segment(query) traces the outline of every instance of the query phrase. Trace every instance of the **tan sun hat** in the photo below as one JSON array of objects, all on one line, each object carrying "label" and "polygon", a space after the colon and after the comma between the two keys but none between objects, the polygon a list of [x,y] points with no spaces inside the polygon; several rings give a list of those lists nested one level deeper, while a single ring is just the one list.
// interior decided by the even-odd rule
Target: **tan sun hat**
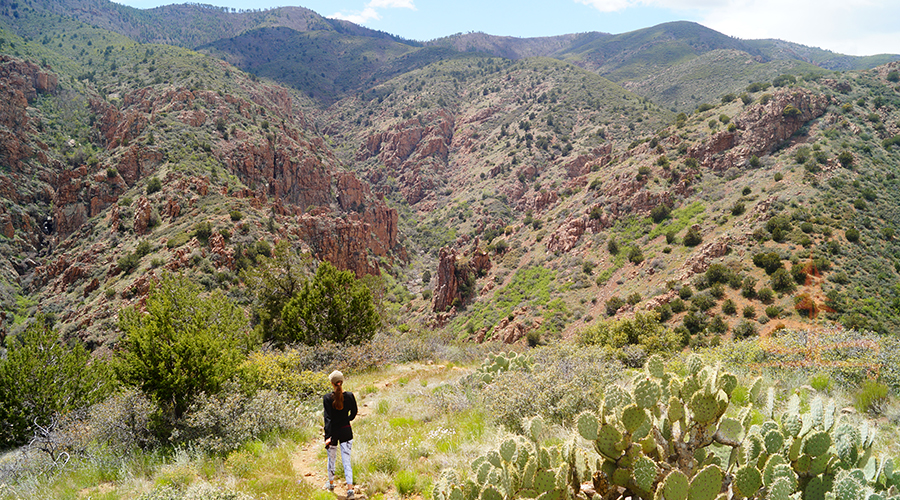
[{"label": "tan sun hat", "polygon": [[334,384],[338,382],[343,382],[344,378],[343,374],[339,371],[335,370],[329,375],[329,379],[332,384]]}]

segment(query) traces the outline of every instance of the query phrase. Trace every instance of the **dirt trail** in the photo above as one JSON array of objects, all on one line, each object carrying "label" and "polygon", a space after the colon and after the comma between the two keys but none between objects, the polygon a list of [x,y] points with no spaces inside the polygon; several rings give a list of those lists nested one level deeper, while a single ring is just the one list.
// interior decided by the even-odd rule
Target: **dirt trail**
[{"label": "dirt trail", "polygon": [[[292,466],[297,476],[317,488],[322,488],[327,482],[326,460],[323,451],[323,440],[321,436],[317,436],[302,445],[292,458]],[[410,364],[400,367],[400,372],[387,374],[385,378],[373,384],[377,391],[363,399],[358,396],[359,409],[355,422],[365,418],[375,411],[379,397],[391,389],[401,377],[413,375],[426,375],[430,373],[439,373],[447,368],[443,365]],[[345,483],[341,480],[336,479],[334,493],[338,500],[347,500]],[[354,485],[355,500],[364,500],[368,495],[364,484]],[[342,477],[342,470],[338,454],[338,462],[336,466],[336,476]],[[385,498],[396,498],[396,492],[386,493]],[[357,460],[357,455],[353,454],[353,459]]]}]

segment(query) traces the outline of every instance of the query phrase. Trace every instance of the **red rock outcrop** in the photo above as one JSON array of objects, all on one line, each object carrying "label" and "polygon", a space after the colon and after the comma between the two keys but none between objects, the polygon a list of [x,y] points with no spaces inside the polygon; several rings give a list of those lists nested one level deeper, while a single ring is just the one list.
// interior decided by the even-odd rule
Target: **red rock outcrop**
[{"label": "red rock outcrop", "polygon": [[758,104],[748,107],[741,115],[734,119],[735,130],[716,133],[706,141],[689,149],[688,155],[699,160],[705,168],[720,171],[737,166],[742,166],[754,155],[760,156],[766,154],[779,144],[787,140],[807,122],[821,116],[825,112],[830,98],[821,94],[816,94],[804,89],[785,89],[776,92],[766,104]]},{"label": "red rock outcrop", "polygon": [[455,301],[464,301],[471,297],[475,290],[474,283],[476,278],[488,272],[491,267],[491,262],[488,254],[479,248],[479,241],[477,238],[470,249],[463,257],[459,256],[455,250],[445,247],[440,249],[435,289],[433,296],[433,311],[439,313],[447,310],[454,305]]},{"label": "red rock outcrop", "polygon": [[131,205],[134,210],[133,221],[133,227],[135,234],[140,235],[147,234],[152,215],[152,208],[149,201],[146,197],[141,196]]},{"label": "red rock outcrop", "polygon": [[724,236],[703,245],[686,260],[682,267],[682,271],[678,279],[682,282],[697,274],[705,272],[709,267],[713,259],[726,255],[732,243],[730,236],[724,234]]}]

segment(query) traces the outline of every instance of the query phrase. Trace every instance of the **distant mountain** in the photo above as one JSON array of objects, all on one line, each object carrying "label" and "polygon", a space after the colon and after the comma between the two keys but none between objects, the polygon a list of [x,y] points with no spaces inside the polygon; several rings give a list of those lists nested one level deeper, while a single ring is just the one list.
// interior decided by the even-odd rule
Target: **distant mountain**
[{"label": "distant mountain", "polygon": [[[285,27],[299,32],[320,31],[330,31],[351,36],[364,36],[399,41],[409,44],[418,44],[396,36],[363,27],[346,21],[326,18],[308,9],[300,7],[283,7],[267,10],[253,9],[241,10],[196,3],[175,4],[144,10],[126,6],[106,0],[23,0],[0,7],[6,15],[16,19],[15,15],[24,16],[29,12],[48,12],[62,16],[68,16],[95,27],[119,33],[139,42],[169,44],[192,49],[225,38],[234,37],[253,29]],[[40,26],[29,27],[18,23],[12,23],[23,27],[19,32],[33,37],[39,34]]]},{"label": "distant mountain", "polygon": [[18,331],[38,309],[51,314],[62,332],[100,350],[116,340],[118,310],[141,302],[162,272],[183,272],[211,291],[219,287],[246,306],[253,295],[241,281],[241,271],[252,267],[278,243],[361,275],[381,275],[379,293],[390,325],[443,329],[450,338],[523,342],[525,337],[554,341],[604,319],[652,310],[689,345],[709,345],[731,337],[826,323],[887,333],[900,329],[900,217],[896,196],[900,175],[900,67],[894,56],[855,58],[778,41],[741,41],[692,23],[671,23],[619,35],[590,33],[522,39],[471,33],[425,43],[411,42],[296,8],[243,13],[195,4],[141,11],[98,0],[0,2],[0,336]]}]

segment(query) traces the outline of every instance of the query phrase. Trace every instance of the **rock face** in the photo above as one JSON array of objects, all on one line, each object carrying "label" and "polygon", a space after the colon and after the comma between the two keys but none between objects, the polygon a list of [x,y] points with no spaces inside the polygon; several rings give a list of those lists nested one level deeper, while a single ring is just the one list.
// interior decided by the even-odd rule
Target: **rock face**
[{"label": "rock face", "polygon": [[471,297],[475,290],[475,281],[477,277],[486,273],[491,267],[489,255],[479,248],[479,242],[476,238],[471,248],[464,256],[460,257],[455,250],[445,247],[440,249],[438,266],[436,274],[437,280],[433,296],[433,312],[443,312],[454,306],[454,301],[462,302]]},{"label": "rock face", "polygon": [[688,155],[699,160],[702,166],[718,171],[726,170],[736,166],[742,166],[754,155],[761,156],[769,152],[777,145],[787,140],[807,122],[823,115],[829,103],[828,96],[816,94],[804,89],[786,89],[776,92],[768,102],[751,106],[734,120],[736,130],[719,132],[703,143],[689,149]]},{"label": "rock face", "polygon": [[[444,110],[436,110],[391,126],[387,129],[370,135],[356,154],[356,159],[363,162],[371,158],[377,158],[398,181],[403,195],[410,204],[418,203],[435,188],[435,179],[444,173],[453,141],[454,119],[450,113]],[[380,171],[374,171],[369,180],[376,183],[385,175]]]}]

